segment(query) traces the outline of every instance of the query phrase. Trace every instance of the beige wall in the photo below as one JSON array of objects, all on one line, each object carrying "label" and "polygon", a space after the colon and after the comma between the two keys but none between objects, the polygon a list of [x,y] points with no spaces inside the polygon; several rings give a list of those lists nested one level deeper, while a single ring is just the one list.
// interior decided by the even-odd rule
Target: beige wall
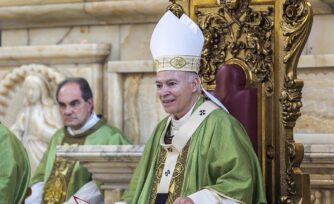
[{"label": "beige wall", "polygon": [[[22,67],[32,66],[36,64],[42,64],[64,76],[81,76],[87,78],[93,89],[95,97],[95,108],[96,112],[106,117],[109,123],[123,130],[134,143],[145,143],[158,121],[165,115],[155,95],[154,74],[153,65],[149,49],[149,40],[155,24],[168,4],[168,1],[161,0],[149,1],[141,1],[137,0],[125,1],[120,0],[94,1],[65,0],[59,1],[52,0],[46,1],[36,1],[23,0],[19,1],[0,1],[0,26],[1,30],[0,67],[0,78],[4,79],[4,77],[16,70],[23,72]],[[4,108],[4,113],[0,114],[0,119],[9,127],[15,120],[15,115],[19,112],[22,105],[22,87],[21,81],[9,89],[3,100],[8,104],[15,104]]]},{"label": "beige wall", "polygon": [[[298,65],[298,78],[303,79],[304,81],[303,96],[302,103],[303,101],[302,116],[298,119],[295,131],[297,134],[296,139],[302,142],[317,142],[317,138],[320,141],[324,141],[326,137],[329,141],[333,141],[334,135],[334,84],[333,80],[334,74],[334,11],[334,2],[329,1],[313,0],[311,2],[314,9],[314,18],[311,32]],[[311,137],[313,136],[317,135],[319,137]]]}]

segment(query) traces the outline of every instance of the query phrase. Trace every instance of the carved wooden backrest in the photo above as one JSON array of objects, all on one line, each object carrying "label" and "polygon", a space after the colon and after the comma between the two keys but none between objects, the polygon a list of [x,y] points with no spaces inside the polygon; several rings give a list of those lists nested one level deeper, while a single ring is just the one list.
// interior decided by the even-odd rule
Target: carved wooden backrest
[{"label": "carved wooden backrest", "polygon": [[203,31],[205,38],[204,48],[202,54],[202,64],[200,75],[205,88],[212,91],[216,86],[216,71],[223,64],[236,64],[243,68],[246,78],[246,86],[257,89],[257,116],[258,138],[257,149],[263,172],[263,178],[266,188],[268,203],[310,203],[310,184],[309,175],[303,173],[299,168],[303,157],[303,145],[296,143],[293,138],[293,129],[300,114],[303,81],[298,79],[296,73],[297,64],[301,53],[310,32],[312,21],[312,12],[310,4],[305,0],[177,0],[173,0],[168,8],[179,16],[184,12],[197,22]]}]

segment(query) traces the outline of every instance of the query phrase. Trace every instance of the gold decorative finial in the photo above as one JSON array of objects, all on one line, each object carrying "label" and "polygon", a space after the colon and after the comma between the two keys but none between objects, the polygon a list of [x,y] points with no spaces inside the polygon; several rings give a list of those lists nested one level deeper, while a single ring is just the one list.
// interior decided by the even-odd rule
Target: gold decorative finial
[{"label": "gold decorative finial", "polygon": [[176,0],[169,0],[172,4],[167,7],[166,10],[170,10],[173,14],[179,18],[183,15],[184,11],[181,5],[177,3],[176,4]]}]

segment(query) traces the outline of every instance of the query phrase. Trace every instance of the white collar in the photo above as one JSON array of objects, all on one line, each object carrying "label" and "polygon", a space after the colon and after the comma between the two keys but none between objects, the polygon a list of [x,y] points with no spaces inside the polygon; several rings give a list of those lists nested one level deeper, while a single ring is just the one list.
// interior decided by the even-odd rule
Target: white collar
[{"label": "white collar", "polygon": [[219,108],[219,107],[210,100],[207,100],[191,113],[191,116],[184,123],[180,128],[180,129],[173,132],[173,128],[170,133],[175,136],[174,137],[171,144],[165,144],[164,139],[168,126],[168,125],[171,121],[171,117],[170,116],[167,120],[167,124],[164,129],[160,138],[160,143],[162,147],[166,150],[175,152],[172,150],[174,149],[178,151],[176,152],[181,152],[187,143],[191,138],[193,134],[200,125],[211,112]]},{"label": "white collar", "polygon": [[172,115],[171,119],[172,117],[172,128],[176,128],[174,129],[176,130],[180,129],[181,126],[188,121],[194,108],[200,97],[198,95],[196,102],[194,104],[186,114],[179,119],[175,119],[173,115]]},{"label": "white collar", "polygon": [[174,131],[177,130],[175,131],[179,130],[180,127],[186,122],[187,122],[190,117],[195,106],[198,100],[197,98],[196,102],[191,108],[184,116],[179,119],[175,119],[173,115],[171,118],[172,125],[171,127]]},{"label": "white collar", "polygon": [[77,130],[73,130],[72,128],[68,127],[67,128],[68,133],[72,136],[75,136],[83,133],[94,126],[100,119],[96,114],[94,111],[92,113],[86,122],[81,128]]},{"label": "white collar", "polygon": [[[191,108],[184,116],[177,120],[178,119],[175,119],[173,115],[170,116],[168,121],[167,122],[168,125],[170,121],[171,123],[171,133],[174,134],[188,121],[192,114],[194,108],[196,104],[200,97],[198,97],[198,98],[194,104]],[[173,142],[172,144],[165,144],[164,139],[165,134],[166,130],[165,128],[164,133],[164,135],[163,133],[160,139],[160,144],[163,148],[167,149],[172,146],[173,146]]]}]

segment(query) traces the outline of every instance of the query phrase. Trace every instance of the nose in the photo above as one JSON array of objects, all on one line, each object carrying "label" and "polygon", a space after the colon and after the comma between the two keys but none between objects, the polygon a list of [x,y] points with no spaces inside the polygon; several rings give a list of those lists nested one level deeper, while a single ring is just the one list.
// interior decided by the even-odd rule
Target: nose
[{"label": "nose", "polygon": [[157,94],[161,99],[161,97],[165,97],[165,96],[169,95],[170,92],[167,86],[163,86],[161,87],[157,90]]},{"label": "nose", "polygon": [[73,111],[71,107],[70,106],[66,106],[64,109],[64,114],[66,115],[70,115],[72,112]]}]

